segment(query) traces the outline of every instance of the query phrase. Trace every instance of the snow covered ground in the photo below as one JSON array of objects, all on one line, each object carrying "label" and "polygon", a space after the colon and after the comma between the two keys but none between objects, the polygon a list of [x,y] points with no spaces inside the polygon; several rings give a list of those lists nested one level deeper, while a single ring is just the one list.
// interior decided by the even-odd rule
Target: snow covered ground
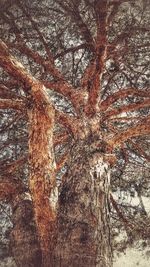
[{"label": "snow covered ground", "polygon": [[150,267],[150,248],[146,250],[142,251],[138,250],[140,249],[132,248],[133,249],[128,248],[125,254],[121,254],[120,257],[116,257],[116,261],[114,263],[113,267]]},{"label": "snow covered ground", "polygon": [[[150,267],[150,246],[145,248],[146,249],[142,248],[142,244],[141,246],[139,242],[139,245],[132,248],[127,248],[125,252],[126,253],[120,253],[118,257],[116,254],[113,267]],[[148,214],[150,213],[150,198],[146,197],[143,196],[142,198],[145,209]],[[135,197],[130,200],[130,204],[131,202],[133,206],[139,204],[139,199],[136,197]]]}]

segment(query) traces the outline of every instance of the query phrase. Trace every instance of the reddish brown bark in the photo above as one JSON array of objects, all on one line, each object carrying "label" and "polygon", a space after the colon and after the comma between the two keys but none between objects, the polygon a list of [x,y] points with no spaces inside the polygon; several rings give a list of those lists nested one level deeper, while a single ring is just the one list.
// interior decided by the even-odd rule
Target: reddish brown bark
[{"label": "reddish brown bark", "polygon": [[150,99],[146,99],[139,103],[130,104],[128,105],[124,105],[120,107],[112,108],[109,110],[105,112],[104,118],[106,121],[106,119],[119,114],[128,112],[138,110],[143,108],[150,107]]},{"label": "reddish brown bark", "polygon": [[50,261],[50,253],[54,244],[54,232],[56,216],[56,198],[57,198],[54,172],[55,166],[54,156],[53,149],[53,137],[54,115],[54,110],[51,104],[46,93],[44,86],[30,75],[20,63],[10,54],[8,49],[6,45],[2,42],[0,43],[1,53],[0,51],[1,64],[9,74],[10,74],[14,77],[18,77],[18,83],[24,83],[28,88],[29,92],[32,96],[30,99],[29,109],[28,110],[30,130],[29,135],[29,150],[30,156],[29,160],[30,172],[30,176],[29,187],[31,192],[33,203],[35,218],[35,220],[37,227],[42,255],[42,267],[49,267]]},{"label": "reddish brown bark", "polygon": [[[92,3],[97,29],[95,38],[83,19],[76,1],[72,1],[71,7],[62,1],[57,1],[64,10],[77,25],[85,42],[77,47],[69,48],[53,58],[48,46],[38,26],[24,5],[18,1],[20,8],[29,21],[46,51],[47,57],[43,57],[37,52],[28,47],[22,37],[21,30],[19,30],[13,16],[8,17],[2,14],[4,20],[10,24],[12,19],[13,27],[18,43],[8,43],[9,47],[13,47],[34,61],[47,74],[52,76],[55,80],[38,81],[12,56],[5,43],[0,42],[0,63],[6,72],[17,79],[17,84],[22,85],[24,90],[28,89],[30,97],[27,107],[20,99],[3,99],[0,103],[0,108],[28,109],[29,121],[29,148],[30,156],[29,160],[30,170],[29,186],[33,202],[34,215],[42,254],[42,264],[40,254],[38,263],[35,252],[29,261],[26,257],[20,257],[21,242],[24,237],[24,226],[17,224],[13,232],[16,248],[14,248],[15,255],[19,251],[18,266],[28,266],[56,267],[60,266],[69,267],[77,266],[102,267],[111,266],[111,250],[109,226],[109,170],[110,166],[107,161],[113,164],[115,159],[112,155],[104,155],[107,149],[112,150],[130,138],[150,133],[149,120],[145,120],[137,125],[122,132],[114,133],[110,137],[101,130],[101,122],[121,113],[138,109],[149,106],[149,100],[145,100],[141,103],[125,105],[117,109],[108,110],[114,102],[123,99],[129,95],[143,97],[148,97],[148,93],[129,89],[119,91],[108,97],[100,104],[101,79],[105,64],[107,53],[107,30],[108,24],[116,12],[113,8],[108,18],[108,9],[109,1],[97,0]],[[73,87],[55,66],[54,59],[69,52],[74,52],[85,47],[91,50],[93,57],[82,78],[80,91]],[[55,163],[53,147],[61,142],[66,141],[69,135],[77,141],[71,153],[68,172],[60,190],[58,217],[58,234],[56,239],[56,212],[57,190],[55,182]],[[44,85],[70,100],[76,112],[76,118],[62,112],[56,112],[56,121],[67,129],[67,134],[61,134],[53,143],[54,110],[47,96]],[[2,185],[5,191],[4,195],[0,191],[0,197],[4,198],[9,196],[16,195],[15,185],[6,181]],[[18,198],[17,210],[17,216],[14,209],[14,220],[16,214],[18,223],[20,221],[19,212],[25,217],[24,207],[29,207],[28,202]],[[57,172],[67,160],[67,153],[58,161]],[[124,37],[124,33],[115,39],[110,48],[114,49],[119,40]],[[25,236],[25,240],[28,244],[33,239]],[[31,256],[31,246],[27,246],[28,255]],[[110,4],[119,7],[114,1]],[[36,253],[40,248],[35,247]]]},{"label": "reddish brown bark", "polygon": [[113,149],[119,146],[123,143],[129,139],[133,137],[135,137],[143,135],[148,135],[150,132],[150,119],[145,119],[140,123],[136,125],[133,127],[128,128],[126,131],[123,131],[118,133],[113,137],[110,138],[112,139],[107,140],[107,143],[110,147],[110,149]]},{"label": "reddish brown bark", "polygon": [[9,201],[16,196],[19,192],[23,192],[23,188],[24,189],[22,185],[18,183],[20,182],[18,180],[17,183],[18,181],[17,185],[15,180],[14,182],[12,178],[11,182],[9,178],[8,180],[8,178],[3,176],[3,179],[0,179],[0,201],[6,200],[10,200]]},{"label": "reddish brown bark", "polygon": [[23,111],[25,107],[24,103],[20,100],[12,99],[0,99],[0,109],[10,109],[21,110]]},{"label": "reddish brown bark", "polygon": [[121,99],[125,99],[125,97],[127,97],[131,95],[136,96],[146,97],[150,97],[150,93],[148,91],[144,90],[138,90],[135,88],[129,88],[121,90],[120,90],[113,94],[107,97],[106,100],[102,101],[100,104],[100,110],[103,111],[107,110],[108,106],[109,107],[115,102]]},{"label": "reddish brown bark", "polygon": [[29,132],[30,173],[30,179],[29,186],[31,193],[34,207],[35,219],[39,236],[40,243],[42,254],[42,267],[50,267],[50,260],[51,252],[53,249],[55,238],[54,234],[56,225],[56,205],[57,199],[55,179],[54,173],[55,167],[55,162],[53,148],[53,138],[54,116],[54,110],[49,101],[47,97],[43,95],[43,89],[40,84],[36,84],[36,85],[32,87],[33,103],[32,109],[28,111],[30,127]]},{"label": "reddish brown bark", "polygon": [[92,60],[85,73],[84,76],[82,84],[86,87],[89,93],[88,100],[87,104],[85,108],[85,112],[90,115],[93,114],[98,111],[98,104],[100,99],[101,85],[101,76],[103,72],[105,62],[107,55],[107,38],[108,16],[108,0],[100,1],[99,0],[94,2],[94,8],[96,20],[97,27],[97,31],[95,43],[95,53],[94,60]]}]

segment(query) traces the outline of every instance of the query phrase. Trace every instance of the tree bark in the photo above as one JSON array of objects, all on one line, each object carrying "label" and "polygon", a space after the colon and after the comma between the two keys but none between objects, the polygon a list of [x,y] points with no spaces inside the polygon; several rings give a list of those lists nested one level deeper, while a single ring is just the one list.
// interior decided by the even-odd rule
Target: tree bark
[{"label": "tree bark", "polygon": [[13,228],[11,232],[10,239],[10,247],[11,253],[15,260],[17,267],[41,267],[41,258],[42,258],[40,246],[38,241],[38,237],[37,230],[35,222],[34,217],[32,202],[30,199],[25,199],[23,195],[18,195],[12,202],[12,218]]},{"label": "tree bark", "polygon": [[64,267],[84,267],[82,266],[91,267],[111,267],[112,258],[110,238],[109,219],[109,183],[110,175],[109,164],[104,161],[104,157],[99,153],[91,153],[88,145],[86,145],[82,142],[78,142],[73,148],[71,155],[71,161],[69,165],[70,166],[66,176],[66,179],[61,188],[59,199],[58,220],[58,236],[57,243],[54,254],[53,262],[52,266],[57,267],[59,266]]},{"label": "tree bark", "polygon": [[57,190],[55,180],[54,172],[55,168],[55,164],[53,148],[53,137],[54,115],[54,111],[49,100],[40,84],[35,84],[32,89],[32,94],[33,98],[31,103],[31,109],[28,110],[30,127],[29,132],[29,149],[30,157],[29,161],[30,167],[30,175],[29,188],[32,196],[34,209],[35,219],[37,227],[40,245],[42,253],[42,267],[50,267],[51,252],[53,249],[55,238],[56,216]]}]

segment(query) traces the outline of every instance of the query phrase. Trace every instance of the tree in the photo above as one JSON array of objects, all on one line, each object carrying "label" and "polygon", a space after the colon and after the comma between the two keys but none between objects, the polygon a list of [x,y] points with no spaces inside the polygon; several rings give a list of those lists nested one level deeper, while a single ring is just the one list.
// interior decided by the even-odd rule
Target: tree
[{"label": "tree", "polygon": [[[11,181],[14,165],[17,170],[26,159],[18,158],[10,163],[8,167],[10,174],[7,183],[6,174],[0,182],[4,189],[0,196],[3,199],[11,196],[11,201],[19,197],[25,201],[24,191],[29,190],[32,199],[35,223],[34,230],[38,235],[39,245],[36,238],[35,252],[39,254],[38,261],[41,266],[74,266],[107,267],[112,265],[112,254],[110,224],[110,200],[117,211],[116,203],[110,193],[110,172],[115,163],[118,167],[118,154],[135,146],[136,151],[144,157],[149,157],[136,142],[136,138],[150,134],[150,121],[148,108],[150,104],[147,80],[148,70],[147,50],[148,44],[146,1],[138,2],[97,0],[71,1],[33,1],[33,3],[18,0],[14,1],[2,1],[1,7],[3,11],[1,15],[2,31],[2,39],[0,45],[0,62],[2,69],[1,93],[0,108],[7,111],[14,110],[13,118],[18,113],[24,114],[23,121],[27,121],[28,134],[25,139],[28,140],[28,149],[23,146],[23,151],[29,151],[27,171],[29,171],[28,184],[25,190],[22,180]],[[23,260],[17,250],[13,252],[18,266],[37,266],[37,262],[33,260],[37,254],[31,255],[30,261],[27,252]],[[139,20],[139,12],[146,15],[144,19],[141,14]],[[59,187],[57,180],[60,176],[61,181]],[[65,175],[61,174],[65,165]],[[42,263],[40,263],[41,258],[40,250],[42,254]],[[34,220],[32,215],[29,219]]]}]

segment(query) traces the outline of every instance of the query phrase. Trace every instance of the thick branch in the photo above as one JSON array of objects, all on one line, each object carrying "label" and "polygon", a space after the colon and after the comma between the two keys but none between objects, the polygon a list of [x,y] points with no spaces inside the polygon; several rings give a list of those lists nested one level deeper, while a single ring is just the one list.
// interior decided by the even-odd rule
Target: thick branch
[{"label": "thick branch", "polygon": [[60,57],[62,57],[67,54],[69,53],[73,53],[79,50],[81,50],[86,48],[89,46],[85,43],[81,44],[80,45],[68,48],[65,50],[55,55],[54,58],[55,60]]},{"label": "thick branch", "polygon": [[57,122],[61,124],[68,130],[69,130],[72,135],[73,133],[73,136],[77,136],[76,135],[78,129],[78,125],[79,121],[75,118],[73,116],[69,116],[63,112],[57,110],[56,113],[56,118]]},{"label": "thick branch", "polygon": [[61,169],[68,160],[69,156],[69,153],[68,152],[64,154],[59,160],[56,166],[56,170],[57,172],[61,170]]},{"label": "thick branch", "polygon": [[[33,51],[32,49],[27,46],[21,34],[21,31],[16,24],[14,16],[9,11],[8,13],[10,17],[11,18],[9,18],[3,14],[2,16],[5,21],[9,24],[13,24],[13,28],[14,26],[17,42],[18,43],[8,43],[9,46],[17,49],[21,52],[30,57],[38,64],[43,66],[44,70],[51,74],[53,76],[58,79],[62,79],[63,78],[61,74],[55,66],[53,57],[50,52],[51,51],[47,51],[48,55],[49,55],[50,59],[46,60],[37,52]],[[45,42],[45,46],[47,46],[46,44]],[[43,37],[41,36],[40,36],[41,38]],[[43,43],[43,38],[42,41]]]},{"label": "thick branch", "polygon": [[[15,28],[16,35],[18,42],[16,43],[9,43],[9,46],[14,48],[14,47],[29,57],[31,57],[36,63],[44,68],[44,70],[47,74],[51,74],[56,80],[57,78],[56,86],[53,86],[53,89],[57,88],[57,91],[63,95],[64,96],[70,99],[76,110],[77,109],[80,105],[79,101],[76,99],[75,95],[77,96],[76,92],[75,94],[74,92],[74,88],[66,81],[65,81],[64,77],[60,71],[55,67],[54,63],[54,59],[52,55],[49,55],[51,59],[52,60],[45,60],[39,53],[34,51],[26,45],[21,35],[21,31],[20,30],[16,24],[13,17],[10,20],[7,16],[3,15],[4,19],[7,23],[11,24],[11,22],[13,23],[13,27]],[[80,94],[78,98],[79,99],[81,99]],[[46,81],[43,81],[43,84],[46,83]],[[12,16],[12,14],[9,15]],[[47,82],[48,84],[50,83],[48,82]],[[46,47],[46,42],[45,45]],[[54,82],[53,85],[55,84]]]},{"label": "thick branch", "polygon": [[96,47],[100,48],[101,46],[106,45],[107,26],[108,21],[108,0],[96,0],[95,3],[94,8],[96,17],[97,31],[96,43]]},{"label": "thick branch", "polygon": [[117,134],[113,137],[110,138],[112,139],[107,140],[107,144],[109,145],[111,149],[113,149],[121,145],[121,143],[123,143],[127,141],[129,139],[133,137],[141,136],[144,135],[148,135],[150,132],[150,119],[149,117],[145,119],[144,118],[142,122],[133,127],[131,127],[124,131],[122,131]]},{"label": "thick branch", "polygon": [[48,105],[49,106],[51,106],[51,103],[45,89],[46,89],[43,84],[42,84],[37,80],[28,72],[26,70],[23,65],[14,58],[9,52],[8,48],[4,42],[2,41],[0,41],[0,64],[5,70],[7,72],[16,79],[17,76],[17,79],[18,83],[22,83],[24,86],[30,90],[34,98],[34,102],[35,101],[41,104],[42,103],[44,109],[44,104],[46,109],[47,106],[47,113],[49,109]]},{"label": "thick branch", "polygon": [[24,186],[22,184],[19,180],[13,180],[11,176],[11,179],[8,179],[7,176],[5,177],[0,178],[0,201],[8,200],[12,200],[12,198],[14,198],[25,190]]},{"label": "thick branch", "polygon": [[64,133],[57,135],[54,136],[54,146],[56,146],[65,142],[68,140],[69,136],[66,131],[65,133]]},{"label": "thick branch", "polygon": [[25,85],[29,88],[31,88],[33,84],[36,80],[27,72],[23,65],[14,58],[9,52],[9,50],[5,43],[1,40],[0,43],[0,64],[5,70],[8,73],[16,79],[17,77],[18,83],[21,83]]},{"label": "thick branch", "polygon": [[51,82],[42,80],[41,83],[43,83],[46,87],[56,91],[69,99],[72,103],[77,112],[78,108],[79,109],[81,104],[83,104],[84,100],[84,92],[80,91],[76,92],[72,86],[68,82],[64,80],[64,78],[60,72],[54,66],[51,62],[47,61],[40,56],[37,52],[33,51],[25,45],[23,44],[10,44],[9,42],[9,46],[15,47],[21,52],[32,58],[36,63],[44,67],[45,72],[49,73],[59,80],[55,81],[57,82]]},{"label": "thick branch", "polygon": [[65,97],[66,97],[70,100],[72,104],[75,109],[76,113],[77,111],[77,114],[83,104],[86,103],[87,99],[87,92],[84,90],[78,90],[78,91],[73,89],[71,85],[72,84],[70,84],[64,80],[63,81],[51,82],[42,80],[41,82],[48,88],[52,90],[56,91],[61,94]]},{"label": "thick branch", "polygon": [[0,109],[13,109],[22,110],[22,112],[25,108],[25,104],[20,100],[14,99],[15,100],[11,99],[0,99]]},{"label": "thick branch", "polygon": [[19,43],[7,43],[9,47],[15,48],[24,54],[33,59],[36,63],[44,68],[45,72],[49,73],[54,77],[60,80],[64,79],[63,78],[63,76],[61,74],[51,61],[45,60],[39,53],[34,51],[28,47],[28,46],[21,42],[17,42]]},{"label": "thick branch", "polygon": [[88,92],[89,90],[89,95],[88,102],[86,106],[85,111],[87,114],[91,114],[95,112],[97,110],[100,94],[100,89],[102,75],[104,67],[104,65],[107,55],[107,23],[108,5],[108,1],[104,0],[103,1],[97,0],[95,3],[94,8],[96,17],[97,31],[96,41],[95,48],[95,56],[94,54],[95,59],[91,63],[86,70],[83,78],[83,82],[82,82],[84,86],[86,85]]},{"label": "thick branch", "polygon": [[107,108],[115,102],[119,100],[123,99],[129,96],[129,95],[143,97],[150,97],[150,93],[148,91],[144,90],[140,90],[133,88],[128,88],[126,89],[125,89],[118,91],[113,94],[109,96],[104,100],[100,103],[100,110],[103,111],[107,110]]},{"label": "thick branch", "polygon": [[8,174],[13,173],[23,164],[27,161],[27,155],[26,157],[22,157],[17,160],[10,163],[2,162],[0,164],[0,168],[2,173],[4,173],[8,175]]},{"label": "thick branch", "polygon": [[104,118],[105,120],[113,116],[123,113],[137,110],[148,107],[150,106],[150,99],[147,99],[139,103],[135,103],[127,105],[124,105],[120,107],[113,108],[109,110],[106,113],[105,111]]},{"label": "thick branch", "polygon": [[17,94],[16,94],[9,89],[3,84],[0,84],[0,98],[6,99],[10,98],[22,98],[20,96],[18,97]]}]

